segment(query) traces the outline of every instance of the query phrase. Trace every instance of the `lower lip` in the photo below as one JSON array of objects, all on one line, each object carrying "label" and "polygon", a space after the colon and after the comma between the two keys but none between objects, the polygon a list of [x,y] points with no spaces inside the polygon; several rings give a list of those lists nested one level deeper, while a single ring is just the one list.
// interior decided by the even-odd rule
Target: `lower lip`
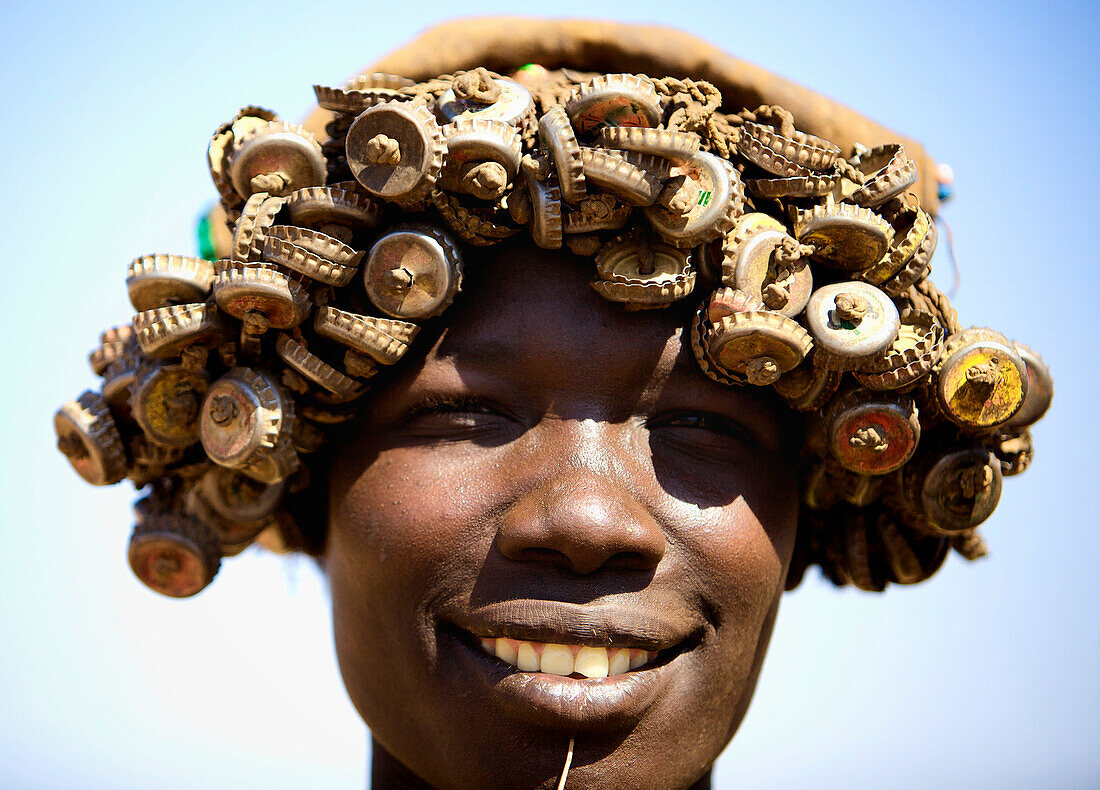
[{"label": "lower lip", "polygon": [[652,704],[670,677],[670,663],[652,666],[605,678],[580,679],[535,672],[522,672],[486,654],[456,636],[452,635],[458,646],[459,657],[490,696],[497,698],[504,707],[526,720],[543,727],[553,727],[571,730],[611,728],[634,724]]}]

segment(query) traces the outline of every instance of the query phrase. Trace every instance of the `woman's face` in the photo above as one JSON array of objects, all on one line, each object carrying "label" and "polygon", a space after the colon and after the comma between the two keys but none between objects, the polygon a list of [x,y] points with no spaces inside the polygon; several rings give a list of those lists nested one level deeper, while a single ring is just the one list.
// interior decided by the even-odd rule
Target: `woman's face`
[{"label": "woman's face", "polygon": [[[467,283],[425,359],[408,364],[372,398],[332,468],[328,554],[338,659],[351,698],[380,747],[435,787],[556,787],[571,736],[576,741],[568,788],[685,788],[705,775],[746,712],[769,638],[794,541],[797,510],[796,478],[779,408],[763,393],[721,387],[700,374],[680,328],[687,322],[684,308],[631,312],[603,300],[587,286],[590,267],[566,254],[511,244],[467,260]],[[588,673],[619,672],[608,677],[566,676],[570,657]]]}]

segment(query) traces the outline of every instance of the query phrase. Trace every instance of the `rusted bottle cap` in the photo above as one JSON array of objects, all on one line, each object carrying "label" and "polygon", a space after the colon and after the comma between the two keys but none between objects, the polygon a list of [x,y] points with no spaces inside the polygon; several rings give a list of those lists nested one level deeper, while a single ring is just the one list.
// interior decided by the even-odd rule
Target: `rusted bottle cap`
[{"label": "rusted bottle cap", "polygon": [[890,513],[880,513],[875,526],[883,548],[884,556],[891,571],[893,582],[900,584],[914,584],[931,577],[942,565],[948,553],[948,541],[940,537],[923,535],[897,522]]},{"label": "rusted bottle cap", "polygon": [[113,414],[117,414],[124,421],[131,418],[129,405],[130,389],[136,378],[136,372],[144,357],[135,344],[117,357],[104,371],[101,391],[103,398],[111,409]]},{"label": "rusted bottle cap", "polygon": [[900,313],[901,326],[898,337],[883,355],[874,359],[865,366],[865,370],[856,372],[855,377],[867,389],[878,391],[895,390],[907,387],[930,373],[939,358],[943,346],[944,330],[934,317],[923,311],[908,309]]},{"label": "rusted bottle cap", "polygon": [[464,118],[478,118],[501,121],[513,125],[519,125],[534,109],[534,103],[530,93],[524,86],[513,80],[501,77],[490,77],[487,81],[484,74],[478,78],[479,85],[473,85],[474,76],[459,76],[459,80],[465,79],[470,85],[453,86],[440,96],[436,105],[436,112],[446,124]]},{"label": "rusted bottle cap", "polygon": [[994,438],[990,444],[992,450],[1000,462],[1002,475],[1006,477],[1016,476],[1023,473],[1029,467],[1033,457],[1033,443],[1030,433],[1027,428],[1018,428],[1002,431]]},{"label": "rusted bottle cap", "polygon": [[326,187],[313,187],[296,191],[287,197],[286,208],[293,224],[321,228],[327,225],[339,225],[351,228],[371,228],[376,226],[381,216],[381,206],[369,197],[353,190],[330,185]]},{"label": "rusted bottle cap", "polygon": [[216,535],[201,521],[173,513],[157,513],[142,520],[135,528],[131,536],[129,548],[129,563],[136,577],[153,590],[167,596],[181,598],[197,594],[211,582],[219,569],[221,554]]},{"label": "rusted bottle cap", "polygon": [[521,229],[514,224],[507,209],[502,202],[495,205],[476,204],[468,199],[436,189],[432,191],[431,200],[448,229],[462,241],[473,246],[490,246],[519,233]]},{"label": "rusted bottle cap", "polygon": [[285,481],[272,484],[262,483],[228,468],[212,465],[187,493],[187,507],[216,530],[221,545],[235,546],[251,540],[263,529],[271,523],[271,517],[281,503],[286,489]]},{"label": "rusted bottle cap", "polygon": [[342,87],[338,88],[314,85],[314,92],[320,107],[339,113],[357,115],[367,108],[386,101],[397,101],[406,98],[400,91],[404,88],[412,87],[416,83],[408,78],[386,73],[378,72],[358,76]]},{"label": "rusted bottle cap", "polygon": [[586,84],[577,87],[565,104],[565,108],[577,133],[583,136],[596,133],[600,129],[607,126],[645,127],[657,127],[661,117],[660,102],[652,82],[646,76],[627,74],[596,75]]},{"label": "rusted bottle cap", "polygon": [[520,136],[515,127],[502,121],[474,117],[460,119],[443,127],[446,150],[444,166],[439,178],[439,185],[445,189],[469,194],[479,199],[491,201],[499,200],[517,175],[521,159],[522,145]]},{"label": "rusted bottle cap", "polygon": [[1023,428],[1033,424],[1043,417],[1052,402],[1053,394],[1053,380],[1049,368],[1038,354],[1026,345],[1017,342],[1013,344],[1026,366],[1028,377],[1027,391],[1023,404],[1018,412],[1005,423],[1005,428]]},{"label": "rusted bottle cap", "polygon": [[407,351],[410,343],[420,329],[417,325],[401,321],[362,315],[328,306],[319,309],[315,315],[314,328],[317,334],[342,344],[358,353],[367,355],[378,363],[389,365],[395,364]]},{"label": "rusted bottle cap", "polygon": [[815,247],[814,258],[829,266],[847,271],[860,271],[869,268],[880,261],[889,249],[894,237],[894,229],[883,219],[869,209],[849,204],[826,203],[815,206],[809,210],[798,210],[794,224],[795,235],[801,243]]},{"label": "rusted bottle cap", "polygon": [[133,417],[151,441],[170,447],[187,447],[199,440],[197,419],[201,403],[208,390],[209,380],[205,371],[192,369],[181,364],[150,364],[142,365],[131,388],[130,401]]},{"label": "rusted bottle cap", "polygon": [[776,392],[794,411],[805,412],[815,411],[829,401],[837,391],[842,381],[843,372],[835,371],[813,364],[811,360],[805,360],[794,369],[782,375],[773,385]]},{"label": "rusted bottle cap", "polygon": [[819,197],[830,193],[836,186],[840,177],[835,171],[824,173],[816,173],[807,170],[800,175],[770,179],[751,179],[746,182],[746,190],[751,195],[766,198],[802,198]]},{"label": "rusted bottle cap", "polygon": [[276,113],[266,109],[252,106],[247,106],[238,111],[234,118],[216,129],[208,146],[208,163],[212,180],[226,206],[239,206],[244,199],[237,194],[230,176],[234,140],[243,138],[253,131],[263,127],[269,122],[278,120]]},{"label": "rusted bottle cap", "polygon": [[421,104],[403,103],[388,103],[367,109],[357,117],[347,134],[346,149],[348,166],[356,179],[368,192],[384,199],[411,203],[428,196],[440,173],[446,148],[440,129],[430,111]]},{"label": "rusted bottle cap", "polygon": [[814,171],[825,171],[831,169],[841,153],[839,147],[827,140],[796,130],[790,130],[788,134],[770,125],[748,121],[742,123],[739,144],[740,152],[753,163],[773,174],[785,177],[802,175],[795,167]]},{"label": "rusted bottle cap", "polygon": [[878,475],[885,474],[900,468],[912,457],[920,438],[920,422],[912,399],[905,397],[890,398],[864,390],[854,390],[835,400],[824,419],[829,450],[843,467],[858,474]]},{"label": "rusted bottle cap", "polygon": [[990,329],[971,327],[948,339],[941,361],[937,366],[936,395],[944,416],[963,428],[988,429],[1005,423],[1021,409],[1028,391],[1028,369],[1011,340]]},{"label": "rusted bottle cap", "polygon": [[738,289],[724,287],[717,289],[711,293],[702,309],[708,322],[715,325],[722,318],[740,312],[751,312],[767,310],[759,298]]},{"label": "rusted bottle cap", "polygon": [[531,213],[529,227],[532,238],[536,245],[544,249],[559,249],[562,244],[563,226],[561,193],[554,175],[549,175],[542,181],[529,172],[524,174],[523,180],[526,187],[527,202]]},{"label": "rusted bottle cap", "polygon": [[632,126],[606,126],[600,129],[596,141],[596,145],[605,148],[634,151],[664,158],[678,164],[682,164],[691,161],[700,150],[701,138],[694,133],[662,129]]},{"label": "rusted bottle cap", "polygon": [[298,468],[298,457],[291,444],[295,414],[293,400],[270,373],[237,366],[212,384],[202,404],[199,420],[199,431],[203,447],[210,459],[220,465],[235,469],[252,478],[267,483],[275,483],[284,479]]},{"label": "rusted bottle cap", "polygon": [[826,354],[822,361],[834,369],[852,369],[858,367],[862,361],[876,357],[892,346],[900,330],[900,316],[892,300],[876,287],[860,282],[841,282],[820,287],[811,295],[805,312],[808,325],[818,351]]},{"label": "rusted bottle cap", "polygon": [[214,277],[212,262],[199,258],[175,255],[146,255],[135,259],[130,265],[126,282],[130,300],[135,309],[140,311],[180,304],[202,302],[209,292]]},{"label": "rusted bottle cap", "polygon": [[142,432],[129,437],[128,449],[132,464],[127,473],[127,478],[139,489],[165,475],[169,467],[183,459],[186,453],[186,448],[176,447],[167,447],[151,441]]},{"label": "rusted bottle cap", "polygon": [[611,192],[626,204],[634,206],[648,206],[653,204],[660,194],[664,179],[670,170],[666,160],[632,152],[613,152],[590,148],[582,148],[582,165],[586,184]]},{"label": "rusted bottle cap", "polygon": [[750,383],[760,386],[772,384],[784,373],[795,368],[806,356],[812,347],[812,342],[808,333],[793,320],[769,311],[735,313],[723,318],[711,329],[708,340],[709,353],[719,367],[728,372],[743,377]]},{"label": "rusted bottle cap", "polygon": [[583,167],[581,149],[565,109],[559,105],[555,105],[541,117],[539,124],[539,136],[541,143],[549,152],[555,168],[562,199],[571,204],[577,204],[586,194],[586,185]]},{"label": "rusted bottle cap", "polygon": [[678,166],[678,174],[687,176],[695,185],[695,197],[686,211],[680,212],[663,205],[650,205],[645,210],[646,217],[654,228],[663,238],[679,246],[690,247],[720,238],[732,229],[737,218],[744,210],[744,189],[739,174],[723,160],[710,153],[698,152],[691,160]]},{"label": "rusted bottle cap", "polygon": [[[360,260],[353,249],[324,234],[291,226],[275,226],[272,230],[279,229],[278,233],[271,233],[265,238],[262,257],[264,261],[296,272],[317,282],[338,287],[346,286],[356,274]],[[330,256],[344,258],[348,263],[340,263],[311,250],[330,246]]]},{"label": "rusted bottle cap", "polygon": [[709,378],[721,384],[729,386],[738,386],[745,383],[745,379],[739,375],[728,373],[718,365],[710,355],[709,344],[709,337],[711,324],[707,319],[707,312],[705,306],[700,306],[691,325],[691,344],[694,357],[701,371]]},{"label": "rusted bottle cap", "polygon": [[580,199],[572,209],[566,211],[563,216],[563,229],[565,234],[582,234],[621,229],[627,224],[633,209],[608,193],[595,193]]},{"label": "rusted bottle cap", "polygon": [[669,282],[681,280],[690,273],[690,263],[685,252],[673,246],[649,241],[630,233],[616,238],[602,246],[596,257],[597,272],[602,279],[611,281],[644,283],[657,282]]},{"label": "rusted bottle cap", "polygon": [[308,292],[299,280],[290,277],[274,265],[259,263],[245,263],[229,260],[218,260],[215,264],[214,296],[220,308],[236,318],[249,321],[257,320],[272,328],[281,329],[299,325],[307,317],[312,306]]},{"label": "rusted bottle cap", "polygon": [[363,269],[364,287],[373,304],[388,315],[405,320],[421,320],[440,314],[449,305],[460,288],[462,276],[462,261],[456,244],[441,229],[418,225],[394,229],[378,239],[368,254]]},{"label": "rusted bottle cap", "polygon": [[241,137],[234,136],[233,148],[230,158],[230,177],[236,191],[244,199],[257,192],[265,192],[271,195],[284,196],[303,187],[324,185],[327,174],[326,160],[320,146],[311,133],[300,126],[278,121],[271,121],[250,131]]},{"label": "rusted bottle cap", "polygon": [[144,355],[156,359],[165,359],[177,356],[186,348],[193,345],[212,346],[224,339],[225,329],[215,306],[207,302],[201,303],[176,305],[141,311],[134,316],[133,325],[137,341]]},{"label": "rusted bottle cap", "polygon": [[363,385],[354,379],[347,376],[309,351],[306,345],[283,333],[278,336],[276,344],[276,353],[286,364],[310,382],[344,401],[349,401],[359,397],[365,392]]},{"label": "rusted bottle cap", "polygon": [[275,223],[277,216],[287,202],[286,198],[270,196],[266,193],[255,193],[246,202],[236,223],[231,246],[231,258],[240,261],[256,261],[260,259],[265,230]]},{"label": "rusted bottle cap", "polygon": [[86,481],[93,485],[111,485],[125,478],[128,468],[124,442],[107,404],[98,394],[86,390],[77,400],[67,402],[55,413],[54,424],[58,448],[66,457],[76,472]]},{"label": "rusted bottle cap", "polygon": [[965,448],[945,454],[930,464],[921,484],[921,500],[926,518],[937,528],[946,533],[962,532],[978,526],[992,514],[999,500],[1002,484],[1000,463],[994,454],[983,448]]},{"label": "rusted bottle cap", "polygon": [[812,271],[805,261],[796,261],[788,264],[777,260],[777,252],[786,245],[797,247],[797,242],[784,232],[769,230],[760,230],[741,242],[723,262],[724,282],[761,300],[768,308],[792,318],[800,314],[807,304],[813,289]]},{"label": "rusted bottle cap", "polygon": [[865,207],[874,207],[902,194],[917,181],[918,175],[915,163],[909,159],[903,146],[899,144],[888,144],[864,151],[848,161],[867,178],[865,182],[845,197],[845,200]]},{"label": "rusted bottle cap", "polygon": [[878,533],[874,526],[873,517],[862,509],[847,519],[843,537],[844,543],[844,562],[848,577],[855,586],[867,592],[880,592],[886,589],[890,574],[883,552]]},{"label": "rusted bottle cap", "polygon": [[694,285],[695,277],[686,253],[675,247],[627,234],[604,244],[596,255],[597,272],[600,278],[592,286],[605,298],[630,304],[666,304],[689,295]]},{"label": "rusted bottle cap", "polygon": [[133,330],[131,325],[120,325],[103,331],[100,335],[99,344],[89,355],[89,364],[95,374],[102,376],[110,364],[132,347],[136,341],[133,336]]},{"label": "rusted bottle cap", "polygon": [[[884,256],[878,263],[859,273],[859,278],[874,285],[881,285],[895,276],[909,263],[922,247],[930,233],[934,234],[931,216],[917,206],[895,199],[881,206],[882,215],[895,230],[895,239],[888,254]],[[929,261],[931,256],[930,251],[927,255]]]},{"label": "rusted bottle cap", "polygon": [[907,260],[903,266],[889,279],[884,282],[881,287],[888,294],[895,297],[901,297],[914,285],[919,283],[926,278],[930,270],[930,266],[938,241],[938,232],[934,223],[930,222],[928,230],[922,239],[915,254]]}]

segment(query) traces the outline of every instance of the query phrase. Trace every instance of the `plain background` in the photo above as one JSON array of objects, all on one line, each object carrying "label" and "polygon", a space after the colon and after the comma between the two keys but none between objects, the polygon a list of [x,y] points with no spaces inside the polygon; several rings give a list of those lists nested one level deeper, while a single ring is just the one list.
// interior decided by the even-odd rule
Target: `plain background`
[{"label": "plain background", "polygon": [[[942,212],[953,228],[962,284],[954,301],[966,323],[989,324],[1040,350],[1056,374],[1054,410],[1036,430],[1037,462],[1024,476],[1007,481],[1000,507],[984,529],[993,556],[970,565],[953,557],[931,582],[878,595],[832,589],[813,572],[784,605],[753,709],[717,768],[719,788],[1090,788],[1100,785],[1100,692],[1095,567],[1098,550],[1096,295],[1098,10],[1091,3],[844,3],[565,2],[514,7],[492,2],[380,4],[270,0],[264,3],[7,3],[0,38],[2,167],[4,385],[0,390],[4,558],[0,574],[0,785],[6,788],[362,788],[368,758],[364,729],[346,700],[334,663],[323,582],[309,562],[253,552],[227,562],[211,587],[196,599],[176,602],[151,594],[132,577],[125,563],[131,489],[86,487],[53,448],[52,411],[96,381],[83,360],[102,328],[130,318],[123,280],[129,260],[146,252],[194,253],[194,221],[214,195],[203,161],[209,132],[242,105],[257,102],[295,120],[311,108],[313,82],[336,83],[434,21],[462,13],[513,11],[670,23],[823,92],[920,140],[957,174],[957,195]],[[934,279],[949,288],[952,274],[942,242]]]}]

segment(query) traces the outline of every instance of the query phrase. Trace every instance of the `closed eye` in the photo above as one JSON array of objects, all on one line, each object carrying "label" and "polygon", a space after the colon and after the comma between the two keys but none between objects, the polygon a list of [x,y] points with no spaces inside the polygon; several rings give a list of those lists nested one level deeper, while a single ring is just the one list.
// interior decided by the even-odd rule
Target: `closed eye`
[{"label": "closed eye", "polygon": [[404,431],[407,435],[427,441],[446,442],[475,441],[492,444],[503,443],[514,437],[518,423],[508,410],[492,400],[477,396],[445,394],[428,396],[409,409],[404,421]]},{"label": "closed eye", "polygon": [[761,444],[757,436],[748,428],[730,417],[708,412],[672,412],[658,415],[647,420],[646,424],[653,441],[668,445],[674,449],[693,455],[701,454],[712,460],[741,460],[762,451]]}]

